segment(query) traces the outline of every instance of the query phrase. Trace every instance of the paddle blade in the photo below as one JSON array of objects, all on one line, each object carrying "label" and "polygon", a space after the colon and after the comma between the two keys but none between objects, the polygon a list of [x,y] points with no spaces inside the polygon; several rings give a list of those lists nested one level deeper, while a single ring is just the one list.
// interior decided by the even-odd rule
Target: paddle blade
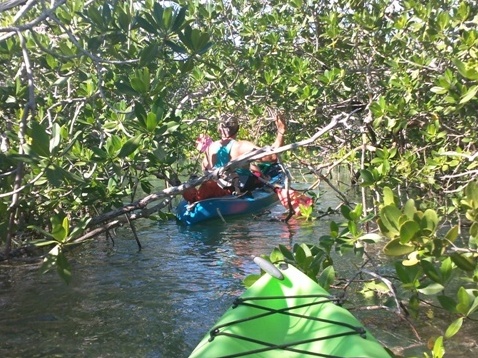
[{"label": "paddle blade", "polygon": [[289,209],[289,201],[288,194],[289,192],[290,202],[292,207],[296,215],[300,215],[300,205],[304,206],[309,207],[313,204],[313,199],[308,196],[304,194],[294,190],[289,189],[289,190],[277,188],[276,192],[282,205],[287,209]]}]

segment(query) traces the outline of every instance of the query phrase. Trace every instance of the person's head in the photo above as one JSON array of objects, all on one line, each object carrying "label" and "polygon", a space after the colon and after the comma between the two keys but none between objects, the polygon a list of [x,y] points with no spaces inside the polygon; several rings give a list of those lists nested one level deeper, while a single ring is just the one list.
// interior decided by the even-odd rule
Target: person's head
[{"label": "person's head", "polygon": [[218,130],[221,136],[221,139],[225,140],[226,139],[233,138],[237,133],[239,129],[239,125],[238,121],[235,117],[231,116],[224,116],[220,121],[218,126]]}]

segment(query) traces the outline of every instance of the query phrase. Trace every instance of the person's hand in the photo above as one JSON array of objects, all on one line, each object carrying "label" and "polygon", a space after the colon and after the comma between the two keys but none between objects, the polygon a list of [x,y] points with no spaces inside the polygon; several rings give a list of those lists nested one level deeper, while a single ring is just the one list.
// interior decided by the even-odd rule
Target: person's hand
[{"label": "person's hand", "polygon": [[278,133],[283,134],[285,134],[287,127],[286,119],[283,113],[278,111],[277,110],[275,117],[275,122],[277,129]]}]

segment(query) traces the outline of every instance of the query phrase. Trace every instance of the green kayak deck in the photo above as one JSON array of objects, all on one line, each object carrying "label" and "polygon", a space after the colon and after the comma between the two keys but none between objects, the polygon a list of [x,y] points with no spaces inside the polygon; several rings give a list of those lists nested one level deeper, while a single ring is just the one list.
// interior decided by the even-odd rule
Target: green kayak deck
[{"label": "green kayak deck", "polygon": [[240,296],[196,347],[190,357],[214,358],[223,357],[266,357],[270,358],[317,357],[390,357],[390,355],[382,346],[361,324],[349,311],[337,305],[338,301],[319,285],[293,266],[284,263],[277,266],[284,279],[275,278],[266,273]]}]

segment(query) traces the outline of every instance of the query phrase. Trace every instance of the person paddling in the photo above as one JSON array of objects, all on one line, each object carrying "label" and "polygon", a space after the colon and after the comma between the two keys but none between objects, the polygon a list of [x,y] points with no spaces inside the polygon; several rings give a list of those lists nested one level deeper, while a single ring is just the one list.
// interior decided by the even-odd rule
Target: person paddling
[{"label": "person paddling", "polygon": [[[220,139],[209,144],[205,151],[205,156],[202,162],[202,170],[209,171],[222,167],[232,160],[259,148],[257,145],[249,141],[236,139],[239,128],[238,120],[235,117],[229,116],[222,119],[218,126],[218,131],[220,135]],[[220,196],[230,195],[233,191],[246,192],[263,184],[255,177],[261,175],[259,168],[252,164],[247,167],[241,168],[237,168],[231,179],[232,183],[231,187],[221,187],[216,180],[209,180],[201,184],[199,188],[190,188],[183,193],[183,197],[191,203],[197,201]],[[287,128],[284,116],[279,112],[275,119],[277,130],[276,138],[271,147],[276,148],[283,145],[285,132]],[[277,156],[275,153],[259,159],[262,162],[277,162]],[[207,139],[201,138],[201,143],[208,142]]]}]

